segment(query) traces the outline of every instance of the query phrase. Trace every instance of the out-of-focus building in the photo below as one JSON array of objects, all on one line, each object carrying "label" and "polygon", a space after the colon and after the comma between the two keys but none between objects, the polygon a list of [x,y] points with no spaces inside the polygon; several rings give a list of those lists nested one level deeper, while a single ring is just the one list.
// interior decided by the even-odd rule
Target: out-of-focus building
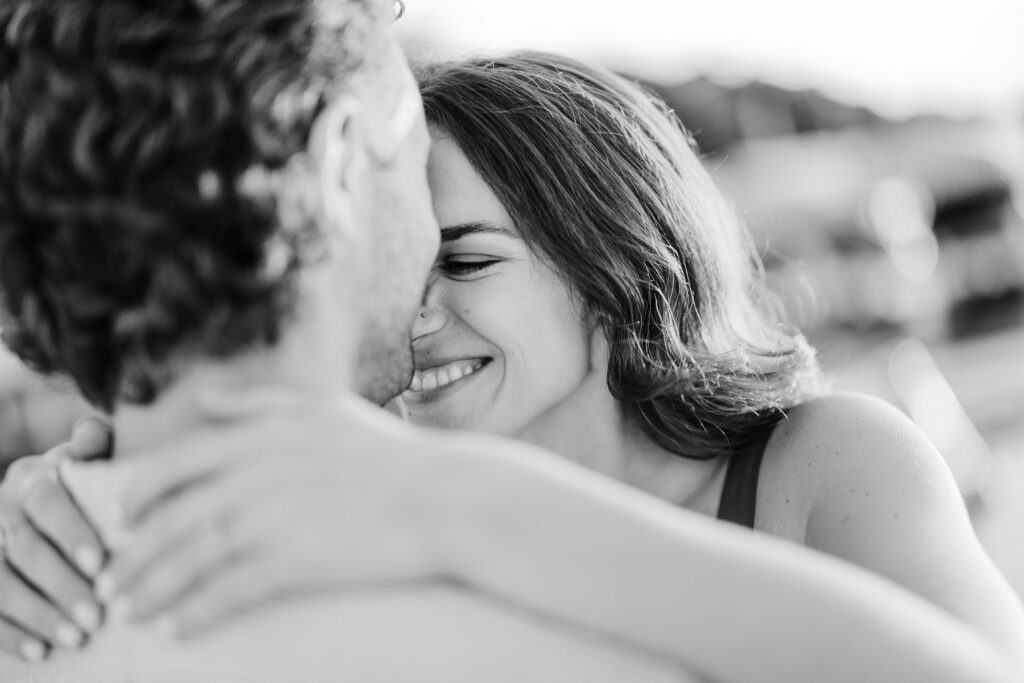
[{"label": "out-of-focus building", "polygon": [[903,407],[932,438],[951,466],[966,496],[981,506],[993,469],[991,442],[1019,443],[1024,413],[1024,227],[1020,201],[1024,180],[1024,119],[918,117],[892,121],[862,106],[843,105],[815,91],[790,91],[764,83],[727,87],[700,77],[675,86],[645,82],[669,102],[697,142],[712,173],[747,221],[765,260],[769,276],[789,315],[807,332],[840,386],[880,395]]}]

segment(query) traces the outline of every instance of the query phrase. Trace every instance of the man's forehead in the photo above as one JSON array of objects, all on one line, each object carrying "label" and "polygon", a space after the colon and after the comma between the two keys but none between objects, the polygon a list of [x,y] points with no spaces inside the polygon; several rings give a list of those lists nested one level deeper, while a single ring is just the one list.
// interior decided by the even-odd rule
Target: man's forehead
[{"label": "man's forehead", "polygon": [[[316,0],[315,4],[318,20],[324,22],[343,23],[347,21],[353,10],[354,0]],[[396,15],[394,0],[361,0],[358,4],[365,5],[365,11],[381,21],[392,21]]]},{"label": "man's forehead", "polygon": [[369,80],[362,89],[366,96],[363,101],[367,116],[375,122],[368,130],[370,147],[381,160],[389,159],[423,117],[422,98],[405,56],[393,35],[389,35],[376,68],[369,74]]},{"label": "man's forehead", "polygon": [[400,139],[408,135],[412,127],[422,116],[422,100],[417,85],[402,51],[396,40],[392,39],[391,44],[388,48],[391,52],[388,58],[389,64],[387,68],[392,71],[388,78],[393,85],[389,98],[390,112],[381,112],[388,117],[388,133],[395,138]]},{"label": "man's forehead", "polygon": [[[367,55],[365,70],[354,78],[345,92],[338,93],[333,102],[328,102],[318,118],[324,120],[331,109],[345,99],[357,100],[359,108],[373,124],[363,129],[368,137],[369,146],[381,159],[390,157],[422,117],[422,102],[416,82],[403,52],[391,28],[386,27],[375,43],[372,54]],[[315,124],[310,139],[310,151],[315,159],[319,158],[326,140],[323,135],[328,132]]]}]

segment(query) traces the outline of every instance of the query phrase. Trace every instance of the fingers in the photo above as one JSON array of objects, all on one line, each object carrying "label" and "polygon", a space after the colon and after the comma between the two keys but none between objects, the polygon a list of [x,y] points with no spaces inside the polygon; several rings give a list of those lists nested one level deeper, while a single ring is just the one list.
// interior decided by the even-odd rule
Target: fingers
[{"label": "fingers", "polygon": [[271,554],[241,558],[205,580],[175,603],[165,616],[167,623],[171,624],[176,635],[184,639],[198,636],[220,623],[275,597],[275,587],[280,585],[279,576],[282,562]]},{"label": "fingers", "polygon": [[[259,534],[249,533],[247,529],[264,524],[265,509],[253,506],[261,475],[253,470],[233,471],[229,476],[215,477],[189,487],[155,508],[131,530],[132,541],[115,553],[95,584],[100,598],[106,601],[119,597],[118,611],[131,610],[133,618],[145,620],[207,573],[214,571],[238,553],[245,551]],[[270,472],[270,481],[276,478]]]},{"label": "fingers", "polygon": [[49,648],[47,644],[18,627],[0,619],[0,651],[16,656],[33,663],[37,663],[45,660],[49,653]]},{"label": "fingers", "polygon": [[104,559],[103,546],[99,537],[72,499],[67,490],[59,480],[55,469],[47,468],[34,473],[22,482],[22,513],[65,557],[70,558],[85,575],[92,577],[99,571]]},{"label": "fingers", "polygon": [[52,466],[58,464],[66,459],[74,457],[73,445],[69,442],[65,442],[53,447],[40,456],[38,456],[38,459]]},{"label": "fingers", "polygon": [[[17,628],[21,628],[24,635],[35,641],[42,643],[49,643],[68,649],[74,649],[80,647],[85,638],[83,631],[69,621],[60,611],[44,598],[39,595],[28,582],[6,562],[1,562],[0,567],[0,602],[3,606],[2,619]],[[19,541],[15,541],[16,547]]]},{"label": "fingers", "polygon": [[165,612],[171,606],[179,602],[197,587],[210,580],[241,556],[241,552],[231,539],[227,522],[209,524],[200,532],[190,535],[174,545],[159,562],[150,565],[147,570],[135,575],[130,583],[122,588],[111,608],[134,621],[146,622]]},{"label": "fingers", "polygon": [[[3,482],[4,514],[0,519],[2,530],[0,541],[0,617],[4,624],[0,632],[0,645],[30,660],[44,659],[51,644],[66,648],[78,648],[85,639],[85,633],[94,630],[99,624],[101,614],[88,583],[42,534],[50,532],[63,539],[69,536],[61,531],[69,525],[59,523],[64,517],[84,523],[79,512],[73,506],[70,513],[61,513],[59,501],[70,503],[69,496],[57,479],[55,468],[50,458],[59,459],[63,447],[57,447],[46,457],[23,458]],[[77,537],[96,539],[89,528]],[[100,546],[93,540],[95,549]]]},{"label": "fingers", "polygon": [[113,433],[111,425],[105,420],[97,416],[88,416],[77,421],[73,428],[70,443],[73,457],[82,460],[88,460],[108,457],[113,445]]},{"label": "fingers", "polygon": [[[29,527],[23,527],[17,531],[16,541],[9,544],[5,552],[9,564],[23,577],[29,577],[33,586],[58,609],[85,633],[94,633],[101,623],[101,609],[88,582],[68,565],[65,559],[48,543]],[[38,630],[46,627],[45,621],[35,620],[31,622],[19,622],[32,629]]]}]

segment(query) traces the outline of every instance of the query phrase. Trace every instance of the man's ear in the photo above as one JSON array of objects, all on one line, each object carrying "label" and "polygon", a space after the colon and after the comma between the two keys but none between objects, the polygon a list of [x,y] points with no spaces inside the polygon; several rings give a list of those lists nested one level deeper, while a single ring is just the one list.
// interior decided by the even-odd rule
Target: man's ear
[{"label": "man's ear", "polygon": [[354,98],[343,96],[333,101],[316,122],[310,136],[310,152],[318,171],[319,188],[325,218],[331,232],[339,230],[349,234],[356,229],[357,217],[353,199],[360,191],[359,185],[365,169],[365,141],[361,135],[362,122],[360,105]]},{"label": "man's ear", "polygon": [[378,99],[394,103],[389,108],[385,107],[376,125],[367,130],[366,144],[375,161],[386,166],[394,160],[418,118],[422,118],[422,105],[415,82],[409,74],[404,74],[387,86],[380,84],[376,87],[384,90],[384,94],[378,92]]}]

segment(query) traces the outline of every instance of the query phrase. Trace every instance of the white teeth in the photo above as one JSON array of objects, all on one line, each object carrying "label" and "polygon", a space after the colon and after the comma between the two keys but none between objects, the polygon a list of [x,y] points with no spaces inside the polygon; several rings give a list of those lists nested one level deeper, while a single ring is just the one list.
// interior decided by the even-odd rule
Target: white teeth
[{"label": "white teeth", "polygon": [[427,391],[443,387],[474,373],[483,366],[483,362],[479,360],[462,360],[449,363],[445,365],[416,371],[410,383],[409,390],[414,392]]}]

